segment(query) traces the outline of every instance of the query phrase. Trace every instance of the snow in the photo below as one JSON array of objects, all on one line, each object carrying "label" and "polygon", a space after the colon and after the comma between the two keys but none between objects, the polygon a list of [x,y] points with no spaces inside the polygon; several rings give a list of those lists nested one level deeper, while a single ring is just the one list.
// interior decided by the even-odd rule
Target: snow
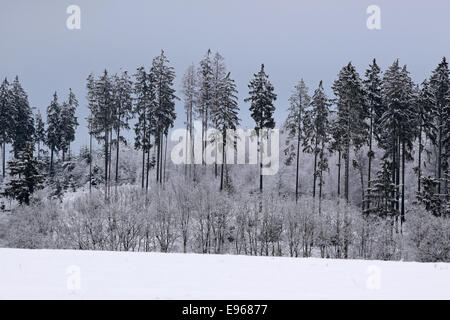
[{"label": "snow", "polygon": [[450,299],[450,263],[387,262],[383,261],[341,260],[310,258],[258,257],[245,256],[116,252],[94,251],[0,249],[0,299]]}]

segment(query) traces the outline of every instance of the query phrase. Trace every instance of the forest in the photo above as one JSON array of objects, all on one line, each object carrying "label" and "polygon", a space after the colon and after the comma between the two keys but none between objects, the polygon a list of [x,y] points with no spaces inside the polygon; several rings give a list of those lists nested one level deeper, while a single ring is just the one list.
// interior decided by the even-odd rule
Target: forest
[{"label": "forest", "polygon": [[[175,72],[163,50],[148,67],[142,66],[131,72],[91,74],[86,77],[86,97],[77,98],[70,88],[63,98],[56,92],[51,96],[44,116],[30,107],[27,94],[17,77],[11,82],[5,78],[0,86],[0,144],[2,148],[2,168],[0,182],[0,245],[19,248],[56,248],[90,250],[182,252],[360,259],[404,260],[430,262],[450,260],[450,83],[448,63],[444,57],[421,83],[414,82],[406,66],[396,60],[384,71],[374,58],[360,75],[351,61],[340,69],[331,87],[333,95],[328,96],[321,80],[311,91],[299,74],[299,82],[294,84],[288,107],[278,103],[275,85],[270,80],[263,63],[248,82],[248,92],[239,92],[221,54],[208,50],[197,65],[190,65],[182,76],[182,88],[174,88]],[[248,104],[258,144],[258,164],[227,164],[224,149],[237,141],[226,132],[241,127],[239,95]],[[201,122],[202,163],[173,164],[170,155],[173,144],[170,134],[177,116],[183,119],[186,133],[192,136],[195,122]],[[269,151],[261,147],[268,131],[280,129],[279,171],[274,175],[262,175],[262,156]],[[79,124],[77,109],[87,105],[89,142],[78,150],[72,150]],[[205,154],[209,144],[215,145],[215,164],[206,164]],[[288,115],[281,124],[275,122],[274,112],[287,109]],[[194,145],[186,139],[187,157],[194,157]],[[184,103],[184,113],[176,114],[175,103],[178,99]]]}]

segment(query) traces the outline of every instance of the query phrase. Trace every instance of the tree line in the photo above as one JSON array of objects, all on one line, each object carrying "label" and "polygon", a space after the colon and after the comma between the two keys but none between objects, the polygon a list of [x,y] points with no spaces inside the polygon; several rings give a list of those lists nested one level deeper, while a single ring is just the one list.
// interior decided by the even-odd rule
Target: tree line
[{"label": "tree line", "polygon": [[[299,162],[301,152],[313,155],[312,197],[317,198],[320,211],[326,172],[330,172],[329,159],[332,154],[338,155],[336,191],[339,199],[348,203],[350,199],[350,171],[355,169],[359,176],[363,215],[376,215],[389,218],[401,229],[407,211],[405,197],[405,170],[407,163],[418,159],[414,169],[417,176],[416,197],[434,216],[448,216],[450,210],[449,173],[450,143],[450,84],[448,64],[445,57],[421,84],[414,83],[407,68],[397,60],[383,72],[374,58],[362,78],[351,62],[342,68],[332,86],[333,96],[328,98],[321,80],[311,97],[303,79],[296,84],[289,100],[289,115],[282,125],[286,146],[284,150],[287,165],[295,164],[295,200],[299,200],[299,185],[306,182],[300,181]],[[87,119],[90,136],[90,156],[92,152],[92,139],[96,139],[103,147],[105,199],[109,197],[112,186],[120,186],[119,163],[119,147],[127,142],[123,134],[130,129],[130,122],[134,121],[134,149],[141,151],[141,188],[148,191],[150,170],[154,167],[156,182],[162,186],[166,183],[168,133],[176,118],[175,101],[179,99],[174,88],[175,73],[163,51],[152,60],[150,68],[139,67],[132,76],[126,71],[112,75],[106,70],[99,76],[89,75],[86,82],[88,107],[90,114]],[[5,78],[0,88],[0,143],[2,147],[2,173],[5,178],[5,144],[11,144],[13,159],[8,163],[10,180],[6,181],[5,194],[25,203],[29,203],[29,195],[44,182],[44,176],[51,177],[54,173],[54,155],[61,152],[63,162],[71,157],[70,143],[74,141],[78,122],[75,113],[79,103],[70,89],[67,101],[60,103],[56,91],[47,109],[46,125],[38,111],[35,116],[17,77],[11,85]],[[206,171],[205,152],[208,139],[223,151],[215,153],[225,158],[225,145],[234,143],[233,138],[226,135],[227,129],[234,129],[240,124],[238,96],[236,85],[221,55],[208,50],[198,65],[190,65],[184,74],[182,85],[186,130],[192,136],[194,118],[202,121],[202,167],[185,164],[185,176],[195,182]],[[258,138],[260,159],[264,151],[261,146],[262,131],[275,129],[274,113],[277,96],[263,64],[248,83],[249,92],[243,101],[248,102]],[[230,191],[233,187],[226,161],[216,161],[213,174],[219,181],[220,190]],[[49,161],[42,157],[41,143],[51,152]],[[208,134],[210,128],[216,129],[222,135],[222,141]],[[378,168],[374,168],[375,149],[381,150]],[[190,147],[186,157],[194,157],[193,141],[186,140]],[[263,192],[263,175],[259,172],[259,191]],[[90,160],[89,187],[92,188],[92,162]],[[115,167],[112,166],[115,152]]]}]

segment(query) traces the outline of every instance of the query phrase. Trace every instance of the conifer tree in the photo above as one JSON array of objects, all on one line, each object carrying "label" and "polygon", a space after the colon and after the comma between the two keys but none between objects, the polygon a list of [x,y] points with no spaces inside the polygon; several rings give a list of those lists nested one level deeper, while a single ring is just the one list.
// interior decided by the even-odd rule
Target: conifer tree
[{"label": "conifer tree", "polygon": [[324,171],[328,170],[328,160],[326,152],[330,138],[330,134],[329,130],[330,126],[329,120],[330,112],[329,108],[331,105],[330,101],[324,92],[323,83],[324,82],[320,81],[318,88],[315,90],[311,100],[310,107],[306,112],[305,117],[305,151],[314,154],[313,188],[313,197],[316,197],[316,192],[317,178],[319,178],[319,202],[321,201],[322,195],[322,188],[324,183],[323,176]]},{"label": "conifer tree", "polygon": [[213,89],[213,77],[214,77],[212,64],[210,56],[212,51],[209,48],[205,56],[200,62],[200,66],[198,70],[198,98],[196,107],[196,111],[197,117],[201,119],[202,123],[202,164],[205,165],[205,154],[207,135],[208,126],[209,120],[209,114],[213,101],[214,94]]},{"label": "conifer tree", "polygon": [[[197,81],[195,67],[194,65],[190,65],[186,71],[183,78],[183,86],[182,91],[184,98],[184,107],[186,114],[186,137],[189,137],[190,139],[186,139],[186,149],[185,162],[191,164],[189,167],[189,175],[194,175],[193,178],[195,180],[194,152],[193,125],[193,120],[194,110],[196,102],[196,94]],[[185,167],[185,175],[187,171],[187,164]],[[194,168],[194,172],[192,174],[192,168]],[[188,156],[190,158],[188,161]]]},{"label": "conifer tree", "polygon": [[351,149],[359,150],[367,139],[369,129],[365,120],[367,115],[365,111],[365,95],[362,81],[353,65],[350,63],[340,70],[338,78],[333,85],[333,90],[336,97],[337,111],[337,115],[336,122],[334,126],[335,130],[334,134],[340,137],[338,141],[339,146],[338,149],[342,151],[345,163],[344,186],[345,201],[349,202],[349,181],[350,159]]},{"label": "conifer tree", "polygon": [[13,134],[14,120],[14,113],[15,113],[12,109],[14,106],[12,102],[12,98],[11,94],[10,85],[6,78],[5,78],[0,86],[0,146],[2,150],[2,175],[5,179],[6,169],[6,144],[10,143]]},{"label": "conifer tree", "polygon": [[275,128],[275,121],[273,115],[275,109],[274,102],[278,96],[274,92],[274,87],[268,79],[268,75],[264,72],[264,64],[262,64],[259,72],[254,74],[254,78],[250,82],[248,86],[249,90],[249,97],[243,101],[251,103],[250,107],[251,115],[256,124],[255,129],[257,134],[260,158],[260,192],[263,192],[262,157],[263,157],[262,142],[264,131]]},{"label": "conifer tree", "polygon": [[[157,153],[158,157],[157,162],[157,180],[161,185],[165,180],[165,174],[167,143],[167,137],[169,129],[172,127],[176,117],[175,108],[175,100],[178,99],[173,88],[175,76],[174,69],[169,65],[169,61],[165,55],[163,50],[161,50],[161,54],[153,59],[152,64],[151,72],[155,86],[155,140],[157,147]],[[163,144],[165,138],[165,149],[163,152]]]},{"label": "conifer tree", "polygon": [[289,113],[284,125],[284,128],[287,133],[287,138],[286,143],[287,147],[285,151],[288,153],[287,163],[290,164],[295,156],[296,160],[296,172],[295,195],[296,201],[298,200],[299,192],[299,165],[300,147],[304,138],[303,125],[304,127],[304,118],[306,110],[310,103],[310,98],[308,94],[308,89],[302,78],[294,88],[294,89],[289,99],[290,104]]},{"label": "conifer tree", "polygon": [[[370,192],[370,185],[372,177],[372,161],[374,157],[373,146],[374,135],[378,134],[376,125],[378,122],[383,112],[381,87],[382,85],[381,74],[382,74],[381,70],[377,64],[375,58],[371,63],[365,73],[364,87],[366,98],[365,111],[369,121],[369,129],[368,144],[369,148],[368,155],[368,163],[367,192]],[[367,201],[367,207],[370,208],[370,201]]]},{"label": "conifer tree", "polygon": [[[148,187],[148,176],[150,159],[151,139],[151,135],[156,133],[154,129],[156,125],[155,114],[156,103],[155,100],[155,84],[151,74],[145,71],[144,67],[139,67],[135,75],[134,89],[135,97],[135,103],[133,112],[137,117],[137,121],[134,128],[135,134],[135,148],[142,151],[142,170],[141,185],[143,189],[146,185]],[[146,154],[147,156],[147,175],[145,172]],[[147,183],[145,183],[146,177],[147,179]]]},{"label": "conifer tree", "polygon": [[18,152],[16,157],[8,162],[8,166],[10,179],[6,185],[4,192],[4,195],[15,199],[21,204],[29,205],[31,195],[37,190],[43,188],[44,176],[41,174],[39,169],[41,162],[34,157],[34,149],[33,142],[29,142],[24,150]]},{"label": "conifer tree", "polygon": [[130,130],[129,121],[132,117],[133,107],[133,98],[132,100],[133,85],[127,71],[123,71],[120,76],[115,75],[113,80],[113,100],[114,107],[113,122],[114,120],[113,129],[116,135],[114,143],[116,146],[115,178],[115,184],[117,187],[119,176],[119,153],[120,143],[126,144],[126,139],[121,134],[122,130]]},{"label": "conifer tree", "polygon": [[69,89],[69,93],[68,100],[63,102],[61,106],[60,122],[61,132],[61,140],[62,160],[65,161],[65,156],[68,151],[70,159],[70,145],[75,139],[76,129],[78,125],[78,121],[75,114],[78,106],[78,102],[75,95],[71,89]]},{"label": "conifer tree", "polygon": [[11,135],[13,151],[15,157],[17,157],[20,151],[24,151],[28,144],[28,143],[33,142],[34,134],[34,116],[28,101],[28,97],[21,85],[17,76],[16,77],[11,86],[11,93],[12,109],[13,117]]},{"label": "conifer tree", "polygon": [[[221,174],[220,190],[222,191],[224,188],[224,169],[226,165],[226,147],[227,143],[232,144],[234,143],[234,135],[229,135],[228,130],[235,130],[240,120],[238,116],[239,111],[236,85],[230,77],[230,73],[228,73],[225,78],[221,80],[219,103],[212,111],[211,116],[212,121],[216,124],[216,129],[222,134],[221,149],[222,149]],[[227,184],[225,188],[230,188]],[[227,171],[225,173],[228,174]]]},{"label": "conifer tree", "polygon": [[50,150],[50,171],[53,172],[54,160],[54,153],[59,151],[62,144],[61,119],[61,107],[58,101],[58,97],[56,91],[53,95],[53,99],[50,104],[47,108],[47,122],[46,139],[46,143]]},{"label": "conifer tree", "polygon": [[35,116],[35,130],[34,141],[36,145],[37,143],[37,158],[40,159],[41,149],[41,143],[44,144],[46,140],[46,132],[45,127],[40,111],[38,110]]},{"label": "conifer tree", "polygon": [[[432,111],[433,125],[431,135],[433,145],[437,148],[436,161],[437,165],[436,172],[436,178],[438,182],[437,189],[442,205],[445,206],[445,199],[449,197],[448,182],[445,178],[449,173],[450,145],[450,83],[448,62],[447,62],[445,56],[441,62],[432,73],[430,80],[430,87],[432,94],[433,103],[432,104]],[[444,211],[445,207],[441,209]]]}]

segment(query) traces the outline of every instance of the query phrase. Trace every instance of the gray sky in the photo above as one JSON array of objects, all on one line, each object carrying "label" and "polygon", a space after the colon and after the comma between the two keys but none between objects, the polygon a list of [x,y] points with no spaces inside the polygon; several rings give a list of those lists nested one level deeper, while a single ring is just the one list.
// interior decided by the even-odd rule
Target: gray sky
[{"label": "gray sky", "polygon": [[[85,80],[90,72],[98,74],[106,67],[113,74],[122,68],[132,73],[140,66],[149,67],[153,58],[163,48],[175,69],[177,94],[181,97],[180,87],[182,75],[190,63],[198,63],[209,47],[213,51],[218,50],[225,58],[227,66],[238,86],[243,126],[252,126],[247,104],[242,101],[248,95],[247,83],[263,62],[278,95],[276,117],[278,127],[284,119],[292,86],[302,77],[312,92],[322,79],[327,91],[331,96],[331,86],[340,68],[351,60],[362,75],[374,56],[383,70],[399,57],[401,64],[407,64],[414,80],[420,82],[429,75],[445,54],[449,59],[450,1],[444,0],[371,0],[244,0],[131,0],[127,1],[111,0],[38,0],[0,0],[0,77],[11,79],[17,74],[29,97],[30,104],[44,113],[55,89],[61,98],[66,98],[69,87],[73,89],[80,103],[78,114],[80,124],[74,150],[87,143],[87,131],[84,119],[87,114]],[[71,3],[81,7],[81,30],[66,29],[66,9]],[[381,8],[381,30],[368,30],[366,8],[373,3]],[[178,118],[174,127],[182,127],[184,118],[182,100],[177,105]]]}]

